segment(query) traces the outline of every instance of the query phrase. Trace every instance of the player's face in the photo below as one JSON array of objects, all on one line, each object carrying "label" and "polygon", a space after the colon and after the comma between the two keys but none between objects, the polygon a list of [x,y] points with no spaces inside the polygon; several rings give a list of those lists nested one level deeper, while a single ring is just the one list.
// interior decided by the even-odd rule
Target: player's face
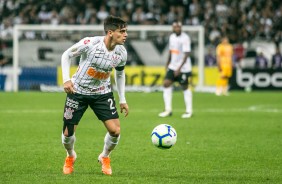
[{"label": "player's face", "polygon": [[227,37],[225,37],[222,39],[222,43],[225,44],[229,43],[229,41]]},{"label": "player's face", "polygon": [[182,34],[181,33],[181,25],[179,24],[173,24],[173,32],[177,34],[178,35]]},{"label": "player's face", "polygon": [[125,42],[128,35],[127,33],[127,29],[126,27],[124,28],[115,30],[114,32],[113,30],[113,36],[114,42],[118,44],[119,45],[123,45]]}]

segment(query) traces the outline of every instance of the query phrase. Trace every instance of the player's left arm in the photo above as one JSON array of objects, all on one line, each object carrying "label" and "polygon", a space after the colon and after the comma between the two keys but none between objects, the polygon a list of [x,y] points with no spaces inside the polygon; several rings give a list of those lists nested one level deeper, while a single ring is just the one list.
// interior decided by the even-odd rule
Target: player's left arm
[{"label": "player's left arm", "polygon": [[175,76],[178,76],[181,72],[180,73],[181,69],[186,62],[188,57],[190,56],[190,52],[184,52],[184,54],[182,62],[179,68],[177,68],[179,69],[175,71]]},{"label": "player's left arm", "polygon": [[127,102],[126,103],[125,92],[125,73],[124,69],[126,62],[127,58],[126,55],[127,55],[126,53],[121,63],[116,67],[115,68],[115,80],[118,94],[119,98],[120,110],[122,114],[124,112],[125,117],[127,116],[129,112],[129,108]]},{"label": "player's left arm", "polygon": [[187,34],[187,36],[183,38],[182,43],[182,50],[184,55],[183,56],[181,65],[179,67],[175,72],[175,76],[178,76],[180,73],[181,69],[186,62],[187,62],[187,58],[190,57],[191,47],[191,43],[190,38]]}]

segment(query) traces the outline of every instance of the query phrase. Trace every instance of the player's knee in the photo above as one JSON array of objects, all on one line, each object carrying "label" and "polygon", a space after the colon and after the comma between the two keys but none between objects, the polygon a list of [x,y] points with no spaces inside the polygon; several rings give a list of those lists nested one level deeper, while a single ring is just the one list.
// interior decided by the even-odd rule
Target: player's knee
[{"label": "player's knee", "polygon": [[163,86],[166,88],[170,87],[171,86],[165,83],[164,84]]},{"label": "player's knee", "polygon": [[172,84],[168,82],[164,82],[163,86],[166,88],[170,87],[171,85]]},{"label": "player's knee", "polygon": [[168,80],[165,80],[163,84],[163,87],[167,88],[171,86],[172,82]]},{"label": "player's knee", "polygon": [[115,129],[109,130],[109,134],[114,137],[118,137],[120,134],[120,127],[116,127]]}]

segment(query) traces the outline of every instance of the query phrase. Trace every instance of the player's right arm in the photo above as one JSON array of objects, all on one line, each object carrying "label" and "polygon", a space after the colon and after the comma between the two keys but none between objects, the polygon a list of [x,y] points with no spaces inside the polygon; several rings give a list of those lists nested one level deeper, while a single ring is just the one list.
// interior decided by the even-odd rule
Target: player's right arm
[{"label": "player's right arm", "polygon": [[166,72],[171,61],[171,52],[172,48],[171,43],[172,35],[170,35],[169,40],[169,53],[167,61],[165,67]]},{"label": "player's right arm", "polygon": [[169,50],[169,54],[168,59],[166,63],[165,68],[167,70],[169,65],[171,61],[171,52]]},{"label": "player's right arm", "polygon": [[74,86],[72,80],[71,82],[70,74],[71,58],[73,58],[79,56],[83,53],[87,51],[89,48],[89,46],[90,38],[84,38],[66,50],[63,54],[61,58],[61,63],[63,79],[64,87],[64,91],[67,93],[75,93],[75,90],[73,86]]}]

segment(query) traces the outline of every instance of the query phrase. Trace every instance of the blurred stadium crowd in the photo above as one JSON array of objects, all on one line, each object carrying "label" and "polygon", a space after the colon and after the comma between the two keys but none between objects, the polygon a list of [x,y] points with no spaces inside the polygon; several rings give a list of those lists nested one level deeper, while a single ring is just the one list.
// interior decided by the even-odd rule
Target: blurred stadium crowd
[{"label": "blurred stadium crowd", "polygon": [[234,1],[230,0],[122,0],[118,1],[114,0],[56,0],[52,1],[48,0],[0,0],[0,33],[1,39],[11,39],[13,26],[16,24],[50,24],[54,25],[63,24],[101,24],[106,17],[110,14],[121,17],[126,20],[129,24],[142,25],[157,25],[170,25],[174,19],[178,19],[182,21],[184,25],[205,25],[205,30],[206,44],[217,44],[219,37],[223,34],[228,35],[232,43],[240,43],[257,38],[261,38],[270,41],[280,42],[282,35],[281,31],[282,23],[282,4],[280,0],[238,0]]},{"label": "blurred stadium crowd", "polygon": [[[206,66],[213,66],[216,64],[215,59],[215,48],[220,41],[221,35],[227,35],[230,41],[234,46],[235,55],[234,61],[238,63],[244,58],[242,67],[254,67],[255,56],[264,55],[258,52],[261,48],[254,46],[250,51],[250,45],[255,41],[263,41],[264,48],[269,48],[268,43],[274,44],[276,48],[270,49],[263,49],[267,58],[262,60],[267,60],[268,66],[273,66],[270,63],[274,54],[278,55],[281,61],[282,56],[280,50],[280,46],[282,42],[282,5],[281,0],[178,0],[74,0],[0,0],[0,56],[3,47],[12,48],[13,26],[17,24],[74,25],[95,25],[102,24],[104,19],[109,15],[113,15],[121,17],[131,25],[170,25],[174,20],[178,20],[182,21],[184,25],[203,25],[205,29],[205,43],[206,47],[205,56],[205,60]],[[167,43],[167,38],[161,38],[157,37],[152,39],[158,50],[162,52]],[[129,44],[128,50],[131,54],[129,58],[135,58],[134,61],[139,65],[143,64]],[[35,39],[34,33],[28,32],[24,35],[29,39]],[[13,56],[9,56],[10,64]]]}]

